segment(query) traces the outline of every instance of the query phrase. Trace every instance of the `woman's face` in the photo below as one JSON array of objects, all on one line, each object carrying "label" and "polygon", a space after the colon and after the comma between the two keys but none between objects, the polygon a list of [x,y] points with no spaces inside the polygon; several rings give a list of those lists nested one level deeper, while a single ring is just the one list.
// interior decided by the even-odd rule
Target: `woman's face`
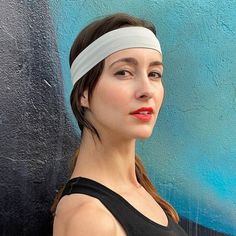
[{"label": "woman's face", "polygon": [[94,90],[90,103],[88,106],[90,108],[86,118],[94,125],[101,137],[112,137],[129,139],[146,138],[150,136],[154,126],[163,100],[164,90],[161,78],[163,71],[162,58],[159,52],[151,49],[141,48],[134,48],[132,49],[127,49],[116,52],[105,59],[105,63],[103,71]]}]

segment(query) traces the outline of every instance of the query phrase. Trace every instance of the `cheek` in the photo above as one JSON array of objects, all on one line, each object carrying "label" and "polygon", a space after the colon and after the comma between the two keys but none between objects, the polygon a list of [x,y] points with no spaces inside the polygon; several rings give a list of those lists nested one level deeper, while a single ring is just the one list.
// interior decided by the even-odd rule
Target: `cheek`
[{"label": "cheek", "polygon": [[165,93],[163,85],[162,86],[160,94],[161,104],[164,98]]},{"label": "cheek", "polygon": [[157,107],[159,107],[159,109],[162,104],[164,97],[164,88],[162,84],[158,87],[158,88],[155,94],[156,94],[155,99],[155,100]]},{"label": "cheek", "polygon": [[119,108],[121,108],[128,104],[129,100],[129,90],[123,86],[122,87],[114,83],[103,83],[102,85],[98,84],[94,92],[94,107],[96,110],[98,105],[100,110],[100,111],[106,109],[107,111],[112,109],[114,113],[115,112],[119,110]]}]

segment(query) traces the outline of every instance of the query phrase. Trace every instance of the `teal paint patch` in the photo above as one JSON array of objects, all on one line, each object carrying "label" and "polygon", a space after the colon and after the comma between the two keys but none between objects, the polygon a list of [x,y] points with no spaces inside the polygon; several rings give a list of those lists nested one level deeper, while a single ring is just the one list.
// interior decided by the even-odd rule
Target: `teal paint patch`
[{"label": "teal paint patch", "polygon": [[109,5],[106,0],[94,1],[61,1],[51,0],[50,4],[56,30],[65,84],[65,98],[69,112],[69,96],[71,89],[71,84],[68,63],[68,55],[69,49],[77,33],[89,22],[97,17],[120,11],[125,12],[149,19],[157,26],[157,31],[163,48],[165,69],[163,81],[165,85],[166,93],[165,101],[152,136],[149,140],[138,142],[137,150],[142,157],[150,175],[160,193],[174,205],[180,214],[203,225],[236,236],[236,192],[235,188],[236,182],[235,172],[236,166],[236,84],[235,80],[236,48],[235,40],[236,34],[236,5],[234,0],[206,1],[178,0],[174,1],[142,0],[130,1],[125,0],[117,1],[109,1]]}]

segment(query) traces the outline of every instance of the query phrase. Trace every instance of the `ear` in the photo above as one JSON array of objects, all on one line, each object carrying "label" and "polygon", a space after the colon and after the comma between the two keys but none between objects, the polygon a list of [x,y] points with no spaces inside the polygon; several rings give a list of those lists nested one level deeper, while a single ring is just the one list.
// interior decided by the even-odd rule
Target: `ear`
[{"label": "ear", "polygon": [[85,90],[83,93],[83,94],[80,99],[81,106],[84,107],[89,108],[88,94],[88,90]]}]

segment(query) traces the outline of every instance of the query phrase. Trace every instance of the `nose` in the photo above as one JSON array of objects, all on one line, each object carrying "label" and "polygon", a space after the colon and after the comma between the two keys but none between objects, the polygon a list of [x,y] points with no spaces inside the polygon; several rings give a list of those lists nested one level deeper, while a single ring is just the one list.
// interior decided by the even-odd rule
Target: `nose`
[{"label": "nose", "polygon": [[152,85],[150,80],[147,75],[142,75],[138,80],[137,84],[138,82],[137,89],[135,95],[136,99],[143,100],[147,100],[153,97],[153,93],[154,93]]}]

